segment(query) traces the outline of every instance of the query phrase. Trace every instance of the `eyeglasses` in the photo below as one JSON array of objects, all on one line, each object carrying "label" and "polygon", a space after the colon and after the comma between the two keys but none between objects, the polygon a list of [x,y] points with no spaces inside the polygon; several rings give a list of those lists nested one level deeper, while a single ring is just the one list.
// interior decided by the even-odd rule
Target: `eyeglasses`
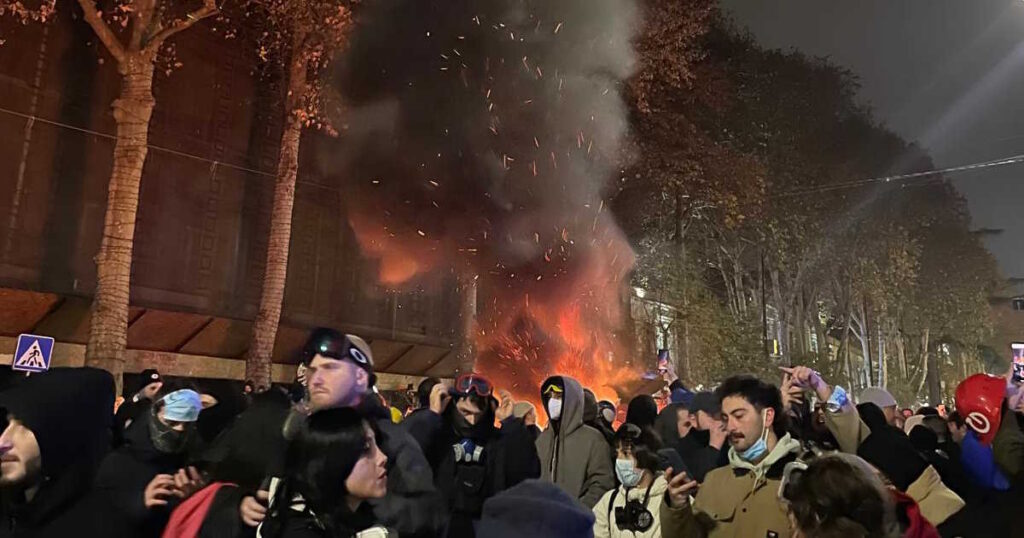
[{"label": "eyeglasses", "polygon": [[486,397],[491,396],[493,392],[493,387],[489,380],[475,373],[470,373],[461,375],[456,380],[454,389],[457,393],[467,395],[474,391],[478,396]]},{"label": "eyeglasses", "polygon": [[782,478],[778,492],[778,497],[781,503],[787,504],[791,501],[795,487],[800,481],[803,475],[808,468],[807,464],[801,461],[793,461],[785,465]]},{"label": "eyeglasses", "polygon": [[332,330],[324,329],[314,333],[303,350],[302,362],[306,364],[312,361],[315,355],[320,355],[337,360],[351,360],[361,366],[370,366],[370,360],[363,351],[358,348],[347,336]]}]

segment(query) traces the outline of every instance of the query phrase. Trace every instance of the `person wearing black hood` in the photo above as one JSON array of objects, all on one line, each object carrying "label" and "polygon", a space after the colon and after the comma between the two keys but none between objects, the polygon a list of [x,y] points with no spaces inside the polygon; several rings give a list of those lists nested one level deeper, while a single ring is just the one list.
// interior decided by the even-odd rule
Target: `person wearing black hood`
[{"label": "person wearing black hood", "polygon": [[584,424],[592,427],[598,430],[605,437],[609,444],[610,453],[614,454],[614,439],[615,433],[611,426],[604,421],[601,415],[599,406],[595,394],[588,389],[583,388],[584,399],[583,420]]},{"label": "person wearing black hood", "polygon": [[[309,396],[306,404],[309,412],[342,407],[352,407],[373,422],[380,434],[378,441],[387,459],[387,496],[370,501],[375,521],[405,537],[436,536],[446,525],[444,501],[433,484],[433,473],[418,444],[402,427],[392,422],[389,410],[382,405],[374,390],[375,378],[372,351],[368,343],[360,337],[327,328],[320,328],[313,331],[303,347],[300,359],[307,368],[305,377]],[[247,526],[256,527],[266,517],[269,492],[260,489],[254,496],[246,496],[239,507],[240,518]]]},{"label": "person wearing black hood", "polygon": [[117,409],[114,420],[114,447],[123,444],[125,431],[135,419],[143,415],[144,411],[152,404],[163,385],[163,380],[156,369],[146,369],[140,375],[142,386],[123,402]]},{"label": "person wearing black hood", "polygon": [[[420,444],[433,469],[435,483],[446,500],[451,517],[447,536],[457,538],[474,536],[474,522],[480,518],[484,502],[491,497],[526,480],[540,476],[540,463],[533,445],[534,440],[522,419],[513,416],[513,402],[507,394],[500,405],[495,398],[495,390],[489,380],[477,374],[461,375],[450,390],[440,384],[434,387],[430,405],[431,413],[420,413],[409,417],[403,424]],[[501,429],[495,427],[495,417],[501,422]]]},{"label": "person wearing black hood", "polygon": [[187,465],[192,457],[198,454],[198,435],[195,428],[202,406],[199,393],[189,388],[177,389],[165,384],[157,398],[126,430],[124,444],[104,459],[97,474],[93,493],[100,514],[108,516],[98,523],[105,536],[144,537],[158,537],[167,523],[171,510],[180,500],[195,492],[205,483],[196,469]]},{"label": "person wearing black hood", "polygon": [[627,408],[626,423],[634,424],[644,430],[653,430],[658,416],[658,409],[657,404],[653,397],[649,395],[637,395],[629,403]]},{"label": "person wearing black hood", "polygon": [[6,421],[0,440],[0,537],[19,537],[44,538],[82,535],[79,526],[84,508],[83,503],[98,465],[110,446],[115,387],[113,378],[105,371],[92,368],[54,368],[47,372],[35,374],[0,394],[0,414]]}]

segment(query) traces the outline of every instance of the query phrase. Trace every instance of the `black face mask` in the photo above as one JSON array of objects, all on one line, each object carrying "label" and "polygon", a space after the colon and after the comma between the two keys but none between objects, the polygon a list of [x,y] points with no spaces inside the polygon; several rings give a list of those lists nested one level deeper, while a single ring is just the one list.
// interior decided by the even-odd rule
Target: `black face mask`
[{"label": "black face mask", "polygon": [[693,440],[697,445],[701,447],[705,447],[710,445],[710,430],[702,430],[695,428],[691,428],[687,436],[689,438]]},{"label": "black face mask", "polygon": [[486,401],[481,404],[484,406],[484,411],[477,420],[476,424],[470,424],[462,414],[456,407],[456,402],[454,401],[448,405],[448,412],[450,413],[452,426],[457,436],[464,439],[472,439],[478,441],[482,441],[486,439],[494,429],[494,413]]},{"label": "black face mask", "polygon": [[188,425],[184,431],[177,431],[166,425],[160,420],[156,413],[151,413],[149,419],[149,429],[151,440],[155,448],[160,452],[168,454],[174,454],[182,452],[187,442],[192,431],[192,424]]}]

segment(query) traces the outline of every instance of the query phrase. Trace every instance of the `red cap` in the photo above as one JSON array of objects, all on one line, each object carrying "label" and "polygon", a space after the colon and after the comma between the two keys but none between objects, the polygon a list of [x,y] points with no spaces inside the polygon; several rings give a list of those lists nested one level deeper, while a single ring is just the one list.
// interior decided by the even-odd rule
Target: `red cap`
[{"label": "red cap", "polygon": [[1004,398],[1006,387],[1006,378],[983,374],[975,374],[962,381],[956,390],[955,397],[957,409],[969,427],[978,434],[979,438],[983,444],[987,445],[991,444],[999,428],[1001,420],[1001,405]]}]

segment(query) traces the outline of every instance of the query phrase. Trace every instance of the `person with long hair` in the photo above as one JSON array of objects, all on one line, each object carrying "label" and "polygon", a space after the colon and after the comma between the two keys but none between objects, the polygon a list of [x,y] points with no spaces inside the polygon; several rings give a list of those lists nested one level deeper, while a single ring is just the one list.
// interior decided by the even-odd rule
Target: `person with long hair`
[{"label": "person with long hair", "polygon": [[284,478],[272,485],[272,496],[267,519],[260,529],[260,538],[353,538],[378,525],[367,500],[383,498],[387,492],[387,457],[380,449],[374,424],[353,408],[333,408],[316,412],[310,416],[288,447]]},{"label": "person with long hair", "polygon": [[787,468],[780,491],[783,503],[787,506],[793,538],[895,538],[900,536],[893,499],[880,479],[867,462],[856,456],[844,454],[837,454],[818,458],[808,465]]}]

